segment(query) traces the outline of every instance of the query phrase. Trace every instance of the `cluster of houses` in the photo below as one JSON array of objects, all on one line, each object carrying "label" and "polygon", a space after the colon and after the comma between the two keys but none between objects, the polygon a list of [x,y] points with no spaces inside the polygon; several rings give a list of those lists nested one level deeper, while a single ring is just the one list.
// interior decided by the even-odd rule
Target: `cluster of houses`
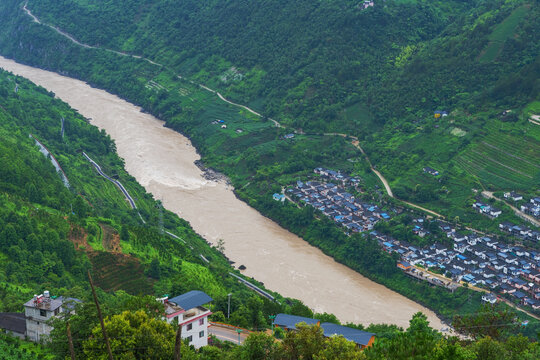
[{"label": "cluster of houses", "polygon": [[314,173],[319,175],[322,180],[333,182],[337,182],[339,184],[344,187],[351,186],[356,188],[360,184],[360,180],[354,177],[352,177],[347,174],[340,172],[342,171],[337,171],[320,167],[314,169]]},{"label": "cluster of houses", "polygon": [[[36,295],[24,305],[25,313],[0,313],[0,329],[14,336],[36,342],[47,342],[53,328],[51,321],[65,313],[75,313],[76,303],[81,303],[80,299],[51,296],[48,290],[42,294]],[[164,304],[165,310],[162,318],[169,323],[174,322],[182,327],[182,339],[188,339],[190,345],[199,348],[208,344],[208,329],[209,325],[208,318],[213,312],[202,306],[212,301],[211,297],[201,291],[192,291],[172,298],[163,297],[156,300]]]},{"label": "cluster of houses", "polygon": [[[540,197],[536,197],[529,199],[531,200],[520,205],[521,211],[525,213],[533,216],[540,219]],[[504,193],[504,198],[516,202],[524,200],[523,195],[517,193],[513,192],[508,192]]]},{"label": "cluster of houses", "polygon": [[503,213],[502,212],[501,210],[483,202],[479,201],[475,201],[475,202],[472,206],[476,211],[483,215],[485,215],[491,218],[492,219],[496,218]]},{"label": "cluster of houses", "polygon": [[[411,269],[410,265],[422,266],[426,268],[437,269],[456,282],[465,282],[475,286],[481,286],[491,291],[501,294],[505,294],[518,300],[522,305],[529,306],[536,310],[540,310],[540,252],[532,251],[519,246],[511,246],[488,237],[475,233],[467,235],[459,232],[451,225],[439,220],[439,228],[453,241],[453,249],[438,243],[422,248],[414,247],[404,241],[400,241],[372,230],[371,235],[375,237],[384,250],[391,253],[395,252],[399,254],[401,259],[401,268],[407,271]],[[484,300],[492,303],[493,297],[486,295]]]},{"label": "cluster of houses", "polygon": [[345,227],[348,231],[357,232],[372,230],[375,224],[381,219],[386,220],[390,219],[390,216],[376,205],[357,200],[351,193],[347,192],[344,186],[347,184],[352,185],[356,185],[358,180],[344,174],[327,169],[317,168],[315,172],[326,178],[330,178],[339,181],[340,186],[330,182],[308,181],[306,182],[298,181],[296,187],[288,189],[287,192],[294,198],[321,211],[325,215],[337,223]]},{"label": "cluster of houses", "polygon": [[522,212],[533,216],[536,218],[540,218],[540,197],[537,197],[530,199],[530,202],[521,205],[520,207]]},{"label": "cluster of houses", "polygon": [[222,130],[227,128],[227,126],[224,120],[217,119],[217,120],[212,121],[211,124],[214,125],[221,125]]},{"label": "cluster of houses", "polygon": [[503,222],[499,224],[499,229],[507,233],[519,238],[523,240],[527,240],[529,241],[536,242],[540,241],[540,232],[536,230],[533,230],[528,227],[521,225],[516,225],[510,222]]}]

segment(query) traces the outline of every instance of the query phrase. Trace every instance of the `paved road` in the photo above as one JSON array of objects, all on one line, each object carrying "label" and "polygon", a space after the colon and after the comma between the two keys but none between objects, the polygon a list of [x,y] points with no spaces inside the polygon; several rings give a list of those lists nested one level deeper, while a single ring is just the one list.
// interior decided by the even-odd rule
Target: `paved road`
[{"label": "paved road", "polygon": [[[232,342],[238,344],[239,342],[239,338],[238,333],[235,328],[231,327],[225,327],[211,322],[211,326],[207,329],[209,329],[209,334],[216,336],[219,340],[224,341]],[[240,344],[243,344],[246,339],[249,335],[249,333],[243,332],[240,335]]]},{"label": "paved road", "polygon": [[123,193],[133,209],[137,209],[136,205],[132,197],[130,196],[128,192],[120,182],[116,180],[111,178],[103,172],[100,166],[94,161],[84,152],[83,153],[84,157],[91,163],[101,176],[105,178],[116,185],[122,192]]}]

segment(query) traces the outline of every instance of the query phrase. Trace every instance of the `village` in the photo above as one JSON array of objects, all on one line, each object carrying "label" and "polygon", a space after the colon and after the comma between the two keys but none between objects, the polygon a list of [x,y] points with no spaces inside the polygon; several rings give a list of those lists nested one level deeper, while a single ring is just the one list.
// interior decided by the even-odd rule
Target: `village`
[{"label": "village", "polygon": [[[536,311],[540,310],[540,251],[534,251],[521,246],[512,246],[494,236],[489,236],[470,229],[465,231],[446,221],[436,220],[437,227],[443,235],[439,242],[421,248],[381,233],[373,228],[377,222],[392,219],[388,213],[399,214],[403,209],[392,209],[386,213],[378,205],[358,200],[347,189],[358,189],[360,180],[340,172],[319,167],[313,170],[318,176],[318,181],[297,181],[296,186],[286,190],[286,195],[274,194],[274,200],[283,202],[286,198],[315,208],[344,228],[348,234],[353,233],[367,232],[378,241],[383,250],[389,253],[398,253],[401,260],[396,265],[410,276],[453,291],[460,285],[484,289],[483,301],[494,303],[503,298]],[[498,225],[500,230],[522,241],[540,242],[540,232],[521,225],[517,225],[507,222],[503,222]],[[422,238],[431,233],[427,228],[428,219],[421,217],[413,218],[412,232]],[[500,214],[498,209],[477,201],[473,206],[478,211],[494,219]],[[530,199],[533,208],[540,206],[540,199]],[[450,247],[441,244],[449,240],[454,245]]]},{"label": "village", "polygon": [[391,217],[376,205],[369,203],[356,200],[354,196],[344,189],[349,186],[357,189],[359,183],[358,179],[332,170],[321,168],[317,168],[313,171],[320,176],[322,180],[335,182],[339,185],[330,182],[308,181],[305,183],[298,181],[296,187],[287,190],[288,193],[298,200],[319,210],[325,215],[333,220],[337,223],[343,225],[348,231],[357,233],[372,230],[375,224],[382,219],[389,220]]}]

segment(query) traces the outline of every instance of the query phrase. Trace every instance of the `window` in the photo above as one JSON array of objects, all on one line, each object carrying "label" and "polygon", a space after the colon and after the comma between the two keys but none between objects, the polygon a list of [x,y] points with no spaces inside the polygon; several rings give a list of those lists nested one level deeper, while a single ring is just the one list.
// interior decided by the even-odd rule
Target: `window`
[{"label": "window", "polygon": [[42,317],[46,317],[47,315],[45,310],[41,309],[40,310],[40,316]]},{"label": "window", "polygon": [[187,325],[186,328],[187,331],[192,330],[192,328],[193,324],[191,323]]},{"label": "window", "polygon": [[60,310],[60,308],[58,308],[54,310],[54,315],[58,315]]},{"label": "window", "polygon": [[194,337],[190,336],[186,338],[188,341],[188,342],[192,342],[193,338]]},{"label": "window", "polygon": [[203,338],[205,334],[204,330],[202,331],[200,331],[199,334],[199,338]]},{"label": "window", "polygon": [[205,321],[205,318],[201,318],[203,319],[199,319],[199,325],[204,325]]}]

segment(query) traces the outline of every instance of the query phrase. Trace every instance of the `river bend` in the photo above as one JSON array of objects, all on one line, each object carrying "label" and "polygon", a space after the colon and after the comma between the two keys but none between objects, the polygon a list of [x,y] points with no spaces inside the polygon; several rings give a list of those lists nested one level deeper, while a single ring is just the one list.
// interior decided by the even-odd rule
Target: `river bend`
[{"label": "river bend", "polygon": [[433,312],[395,292],[366,278],[334,260],[295,235],[282,228],[235,197],[232,188],[223,183],[205,180],[201,171],[193,162],[200,158],[187,137],[163,126],[163,122],[148,114],[142,113],[140,108],[102,90],[96,89],[81,81],[43,70],[22,65],[0,56],[0,67],[27,78],[50,91],[91,120],[92,124],[106,131],[116,143],[118,153],[125,161],[126,170],[169,209],[188,221],[197,232],[214,244],[220,239],[224,239],[226,255],[238,265],[245,264],[244,274],[262,282],[269,288],[289,297],[298,298],[315,311],[333,313],[343,322],[361,323],[367,325],[371,323],[393,323],[406,328],[414,312],[421,311],[427,315],[433,327],[440,329],[444,326]]}]

